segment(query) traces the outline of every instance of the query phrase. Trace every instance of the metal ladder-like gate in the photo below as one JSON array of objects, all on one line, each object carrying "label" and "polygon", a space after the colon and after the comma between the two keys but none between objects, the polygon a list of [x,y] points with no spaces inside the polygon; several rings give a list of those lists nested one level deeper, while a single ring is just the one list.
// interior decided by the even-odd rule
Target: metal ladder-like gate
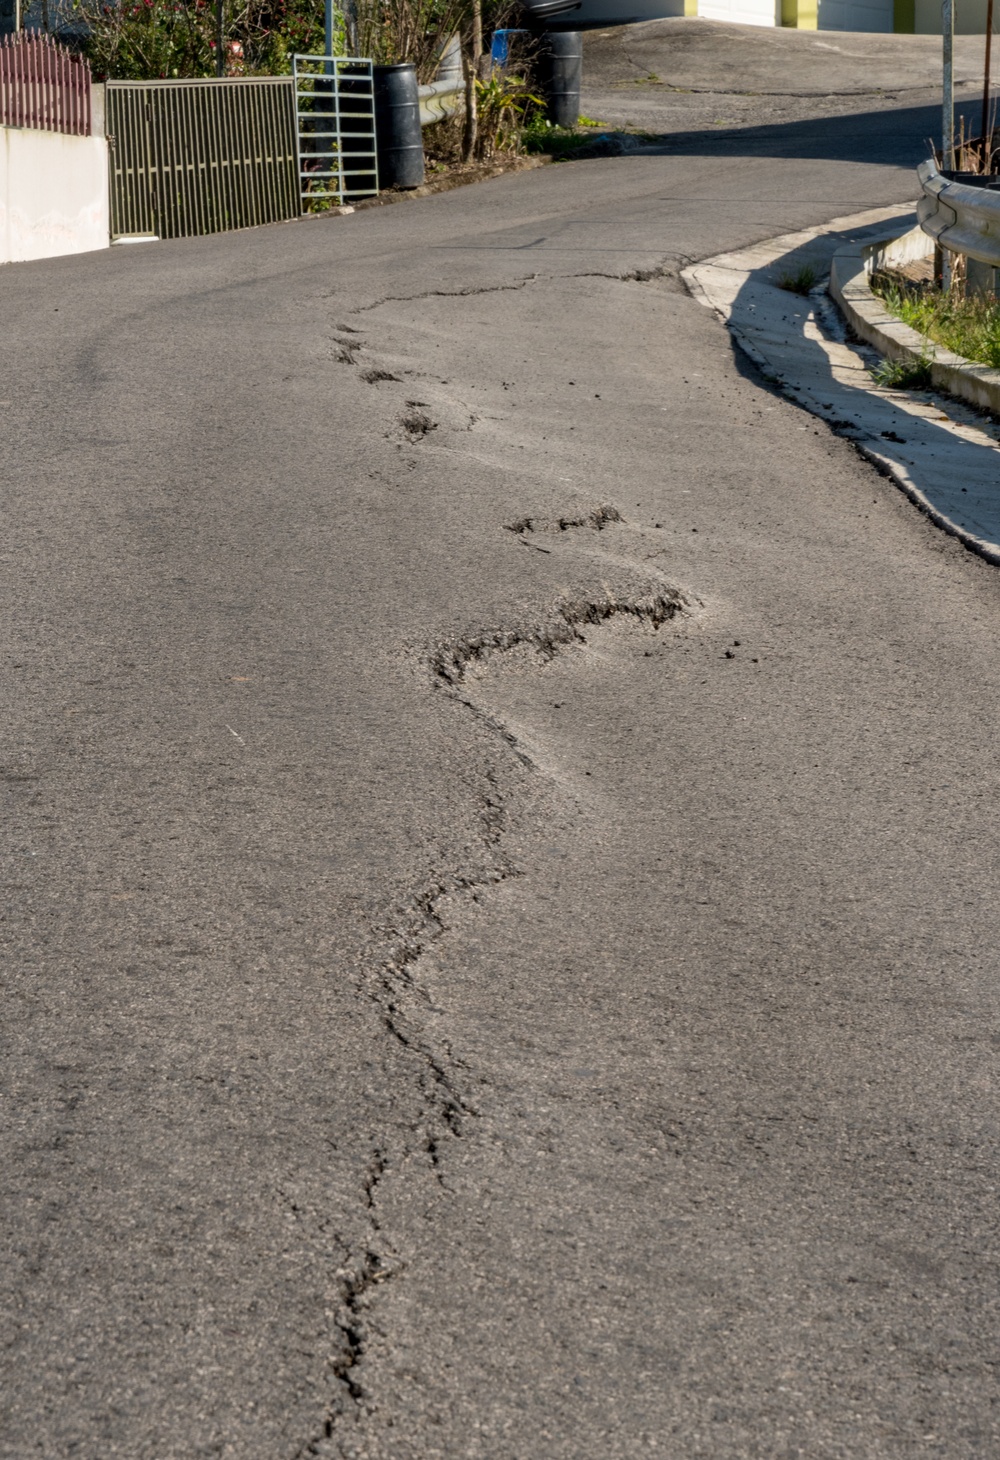
[{"label": "metal ladder-like gate", "polygon": [[298,181],[302,212],[344,203],[377,194],[378,188],[372,61],[345,57],[297,55],[293,57],[293,79],[295,102]]}]

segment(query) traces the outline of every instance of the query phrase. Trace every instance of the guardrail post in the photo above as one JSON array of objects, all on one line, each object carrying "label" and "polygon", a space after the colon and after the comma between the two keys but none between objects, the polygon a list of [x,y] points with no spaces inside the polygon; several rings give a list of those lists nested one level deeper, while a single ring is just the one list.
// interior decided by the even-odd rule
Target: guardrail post
[{"label": "guardrail post", "polygon": [[997,268],[968,256],[966,256],[966,294],[981,297],[997,296]]},{"label": "guardrail post", "polygon": [[[953,90],[954,12],[954,0],[942,0],[943,84],[942,111],[942,155],[944,169],[953,170],[955,166],[954,147],[954,94]],[[946,249],[942,255],[942,289],[947,290],[951,288],[952,270],[950,256]]]},{"label": "guardrail post", "polygon": [[942,104],[942,149],[943,167],[947,170],[955,169],[954,146],[954,92],[953,87],[954,69],[953,64],[954,42],[954,0],[942,0],[943,87]]}]

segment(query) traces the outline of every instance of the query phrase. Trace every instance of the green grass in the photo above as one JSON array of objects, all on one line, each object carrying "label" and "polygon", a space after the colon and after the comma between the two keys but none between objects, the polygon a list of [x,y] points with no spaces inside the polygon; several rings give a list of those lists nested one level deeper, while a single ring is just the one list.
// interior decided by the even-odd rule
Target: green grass
[{"label": "green grass", "polygon": [[809,264],[804,264],[794,271],[788,271],[782,274],[777,280],[778,287],[785,290],[807,296],[819,281],[820,275],[816,268]]},{"label": "green grass", "polygon": [[[555,126],[537,112],[529,120],[522,133],[523,146],[526,152],[548,154],[557,160],[570,159],[583,149],[591,147],[601,140],[600,135],[595,139],[594,132],[607,132],[610,136],[620,129],[581,115],[575,128],[563,128]],[[647,143],[657,140],[655,134],[637,132],[632,134]]]},{"label": "green grass", "polygon": [[922,354],[917,360],[900,360],[884,359],[871,372],[874,383],[880,387],[890,389],[928,389],[932,387],[931,360],[926,354]]},{"label": "green grass", "polygon": [[553,127],[549,120],[536,113],[523,130],[524,150],[528,152],[547,152],[555,158],[570,158],[583,147],[593,146],[594,138],[590,129],[598,125],[589,119],[581,122],[581,127]]},{"label": "green grass", "polygon": [[963,298],[956,292],[946,293],[926,285],[912,283],[895,275],[886,273],[872,277],[872,288],[891,313],[933,342],[972,361],[1000,369],[1000,302],[994,296]]},{"label": "green grass", "polygon": [[547,153],[558,159],[570,156],[592,142],[593,138],[584,131],[555,127],[545,118],[537,114],[529,120],[522,134],[524,149],[531,153]]}]

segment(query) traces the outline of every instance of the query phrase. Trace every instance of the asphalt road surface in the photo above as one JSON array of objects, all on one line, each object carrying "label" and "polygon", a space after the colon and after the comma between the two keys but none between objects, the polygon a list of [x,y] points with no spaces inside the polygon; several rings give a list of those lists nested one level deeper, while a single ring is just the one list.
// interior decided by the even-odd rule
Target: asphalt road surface
[{"label": "asphalt road surface", "polygon": [[657,153],[563,165],[353,216],[14,267],[0,274],[2,405],[3,1148],[0,1190],[0,1453],[9,1460],[301,1460],[305,1457],[780,1460],[997,1454],[998,828],[999,575],[937,531],[845,442],[766,387],[677,278],[684,262],[867,207],[906,200],[934,113],[930,96],[905,106],[715,134],[677,130]]}]

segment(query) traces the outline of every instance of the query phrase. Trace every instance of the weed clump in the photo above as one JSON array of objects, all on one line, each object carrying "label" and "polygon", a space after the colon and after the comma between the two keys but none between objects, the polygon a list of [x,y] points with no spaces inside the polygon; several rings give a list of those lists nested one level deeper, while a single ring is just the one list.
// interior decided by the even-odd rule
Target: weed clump
[{"label": "weed clump", "polygon": [[895,360],[887,358],[871,369],[872,379],[879,388],[891,389],[911,390],[930,389],[932,384],[930,355],[925,351],[916,359]]},{"label": "weed clump", "polygon": [[802,295],[808,295],[816,286],[820,278],[819,272],[812,264],[805,264],[793,271],[787,271],[777,278],[777,286],[784,290]]}]

